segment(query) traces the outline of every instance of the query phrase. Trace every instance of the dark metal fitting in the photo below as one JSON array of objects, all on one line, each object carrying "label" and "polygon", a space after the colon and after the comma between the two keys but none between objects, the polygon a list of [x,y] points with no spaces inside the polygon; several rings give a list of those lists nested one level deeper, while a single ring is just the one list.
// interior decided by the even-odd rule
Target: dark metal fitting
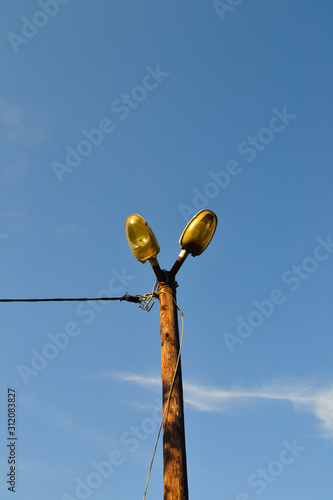
[{"label": "dark metal fitting", "polygon": [[164,281],[160,281],[160,285],[163,286],[168,286],[173,288],[177,288],[178,287],[178,283],[175,280],[175,278],[173,274],[172,274],[168,271],[164,269],[163,268],[162,273],[164,273],[165,279]]},{"label": "dark metal fitting", "polygon": [[126,294],[119,300],[125,300],[129,302],[140,303],[141,301],[140,295],[139,297],[138,295],[134,296],[128,295],[127,291]]}]

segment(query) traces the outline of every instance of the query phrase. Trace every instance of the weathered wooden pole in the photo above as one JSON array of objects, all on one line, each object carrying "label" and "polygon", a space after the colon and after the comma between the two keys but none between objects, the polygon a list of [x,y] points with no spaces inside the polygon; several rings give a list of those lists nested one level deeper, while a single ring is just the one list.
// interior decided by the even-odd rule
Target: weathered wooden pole
[{"label": "weathered wooden pole", "polygon": [[162,379],[163,401],[163,415],[166,410],[163,425],[163,452],[164,474],[164,500],[188,500],[188,490],[186,457],[182,378],[180,358],[169,404],[168,400],[177,364],[180,348],[176,299],[176,283],[173,279],[169,282],[159,284],[160,322],[161,345]]}]

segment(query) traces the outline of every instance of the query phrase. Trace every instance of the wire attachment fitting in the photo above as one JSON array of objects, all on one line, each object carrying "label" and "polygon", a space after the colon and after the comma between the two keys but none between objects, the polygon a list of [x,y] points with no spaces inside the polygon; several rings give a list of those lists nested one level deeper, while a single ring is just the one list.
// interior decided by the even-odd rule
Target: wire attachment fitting
[{"label": "wire attachment fitting", "polygon": [[154,300],[158,298],[158,292],[157,294],[156,289],[158,286],[158,280],[156,280],[152,291],[151,293],[148,293],[140,297],[140,303],[141,301],[140,309],[145,310],[148,312],[151,310],[154,304]]},{"label": "wire attachment fitting", "polygon": [[140,303],[142,299],[142,296],[138,295],[134,296],[128,295],[127,291],[126,294],[122,297],[121,297],[120,301],[124,300],[130,302],[136,303]]}]

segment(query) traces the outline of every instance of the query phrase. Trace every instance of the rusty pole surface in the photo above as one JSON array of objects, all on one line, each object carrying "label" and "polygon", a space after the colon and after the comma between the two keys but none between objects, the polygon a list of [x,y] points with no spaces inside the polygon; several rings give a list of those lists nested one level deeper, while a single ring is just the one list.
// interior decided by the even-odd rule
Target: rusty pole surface
[{"label": "rusty pole surface", "polygon": [[[163,430],[163,452],[164,474],[164,500],[188,500],[188,490],[186,457],[182,378],[180,360],[167,414],[164,421]],[[171,387],[174,375],[180,347],[177,312],[177,308],[174,300],[176,300],[176,282],[171,283],[160,283],[159,290],[160,316],[161,350],[162,372],[163,406],[163,412],[165,410]]]}]

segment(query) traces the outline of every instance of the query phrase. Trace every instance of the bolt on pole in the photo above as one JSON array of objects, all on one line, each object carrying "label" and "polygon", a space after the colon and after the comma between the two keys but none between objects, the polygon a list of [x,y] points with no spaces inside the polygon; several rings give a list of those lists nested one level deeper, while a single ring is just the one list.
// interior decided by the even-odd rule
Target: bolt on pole
[{"label": "bolt on pole", "polygon": [[[188,500],[188,490],[186,456],[182,377],[181,368],[180,358],[168,409],[163,422],[163,453],[164,475],[164,500]],[[176,282],[170,283],[159,283],[160,322],[161,346],[162,377],[163,407],[163,415],[166,408],[175,372],[180,348],[178,324],[176,300]]]}]

